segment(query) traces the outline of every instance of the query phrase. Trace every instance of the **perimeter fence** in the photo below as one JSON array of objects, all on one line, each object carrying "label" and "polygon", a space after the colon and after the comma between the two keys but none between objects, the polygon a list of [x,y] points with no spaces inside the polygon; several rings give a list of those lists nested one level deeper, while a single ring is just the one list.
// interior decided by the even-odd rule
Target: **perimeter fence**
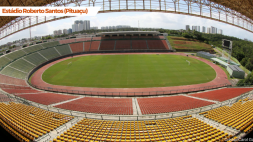
[{"label": "perimeter fence", "polygon": [[67,89],[63,89],[47,87],[34,85],[30,83],[29,82],[30,86],[31,86],[38,89],[53,92],[62,93],[75,94],[89,96],[94,96],[113,97],[142,97],[153,96],[168,95],[186,93],[188,93],[201,91],[214,89],[224,87],[231,87],[231,85],[229,84],[223,84],[213,85],[209,86],[192,88],[184,89],[173,90],[157,91],[139,92],[108,92],[90,91],[72,90]]}]

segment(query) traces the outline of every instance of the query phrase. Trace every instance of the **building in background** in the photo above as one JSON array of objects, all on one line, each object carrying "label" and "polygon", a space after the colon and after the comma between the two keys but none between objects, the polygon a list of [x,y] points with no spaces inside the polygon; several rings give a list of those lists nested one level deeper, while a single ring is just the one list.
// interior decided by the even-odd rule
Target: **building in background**
[{"label": "building in background", "polygon": [[90,21],[88,20],[83,20],[85,21],[80,20],[76,20],[72,26],[72,32],[77,32],[81,31],[90,30]]},{"label": "building in background", "polygon": [[186,25],[186,31],[190,30],[190,26],[188,25]]},{"label": "building in background", "polygon": [[206,27],[202,26],[202,33],[206,33]]},{"label": "building in background", "polygon": [[218,32],[218,34],[223,34],[223,30],[219,29]]},{"label": "building in background", "polygon": [[131,28],[131,26],[127,25],[119,25],[115,26],[103,26],[102,25],[101,30],[109,30],[107,29],[114,30],[126,28]]},{"label": "building in background", "polygon": [[83,21],[81,20],[77,20],[73,23],[76,24],[83,23]]},{"label": "building in background", "polygon": [[81,23],[79,23],[78,26],[78,30],[76,31],[83,31],[84,30],[84,26],[83,22]]},{"label": "building in background", "polygon": [[68,30],[67,29],[63,29],[63,34],[68,34]]},{"label": "building in background", "polygon": [[54,35],[58,35],[58,31],[56,30],[54,31],[53,32]]},{"label": "building in background", "polygon": [[90,21],[88,20],[84,20],[83,23],[83,29],[86,30],[90,30]]},{"label": "building in background", "polygon": [[78,32],[78,24],[73,24],[72,27],[72,32]]},{"label": "building in background", "polygon": [[70,27],[68,30],[68,34],[71,34],[72,33],[72,29]]},{"label": "building in background", "polygon": [[58,35],[62,35],[62,30],[58,30],[57,33]]},{"label": "building in background", "polygon": [[217,28],[212,26],[211,27],[211,34],[217,34]]},{"label": "building in background", "polygon": [[198,26],[192,26],[192,30],[198,31]]},{"label": "building in background", "polygon": [[200,32],[200,26],[197,26],[197,31]]},{"label": "building in background", "polygon": [[108,26],[104,26],[100,28],[102,29],[100,30],[108,30]]},{"label": "building in background", "polygon": [[90,29],[97,30],[98,30],[98,27],[90,27]]},{"label": "building in background", "polygon": [[117,24],[116,29],[128,28],[131,28],[131,26],[125,25],[118,25]]},{"label": "building in background", "polygon": [[211,34],[211,28],[209,26],[207,29],[207,34]]}]

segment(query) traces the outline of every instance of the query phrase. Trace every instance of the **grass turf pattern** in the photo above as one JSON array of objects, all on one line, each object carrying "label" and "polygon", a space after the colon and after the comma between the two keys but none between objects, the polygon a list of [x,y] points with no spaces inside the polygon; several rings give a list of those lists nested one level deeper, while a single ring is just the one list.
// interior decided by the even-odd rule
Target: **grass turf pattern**
[{"label": "grass turf pattern", "polygon": [[96,55],[77,57],[68,59],[60,62],[54,65],[49,68],[43,73],[42,78],[45,82],[56,85],[83,87],[115,88],[138,88],[155,87],[178,86],[183,85],[198,84],[208,82],[214,79],[216,76],[215,70],[211,67],[205,63],[195,59],[189,57],[176,55],[160,54],[159,55],[155,54],[140,54],[136,55]]}]

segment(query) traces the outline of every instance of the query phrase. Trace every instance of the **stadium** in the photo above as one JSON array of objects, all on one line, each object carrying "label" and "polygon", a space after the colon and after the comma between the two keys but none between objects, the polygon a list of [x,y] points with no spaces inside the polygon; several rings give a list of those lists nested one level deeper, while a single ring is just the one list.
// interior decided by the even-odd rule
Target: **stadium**
[{"label": "stadium", "polygon": [[[36,141],[41,142],[172,142],[198,142],[238,141],[248,135],[253,130],[252,111],[253,99],[251,86],[238,87],[232,86],[225,71],[212,61],[197,53],[175,52],[166,34],[155,31],[117,31],[113,32],[101,32],[89,37],[61,39],[46,41],[17,50],[4,55],[0,56],[0,126],[19,141],[24,142]],[[2,39],[16,32],[2,35]]]}]

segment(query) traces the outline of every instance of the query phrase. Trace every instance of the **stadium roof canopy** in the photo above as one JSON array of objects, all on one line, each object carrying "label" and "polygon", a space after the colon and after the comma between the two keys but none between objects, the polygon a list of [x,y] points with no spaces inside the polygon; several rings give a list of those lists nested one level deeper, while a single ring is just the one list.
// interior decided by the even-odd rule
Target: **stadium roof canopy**
[{"label": "stadium roof canopy", "polygon": [[[113,1],[109,0],[0,0],[0,6],[38,6],[61,7],[67,7],[71,6],[80,7],[101,7],[98,13],[115,12],[141,11],[150,12],[160,12],[181,14],[200,17],[210,19],[229,24],[248,31],[253,32],[253,0],[166,0],[162,1],[152,0],[117,0]],[[4,38],[11,35],[28,28],[49,22],[70,17],[68,16],[63,16],[61,17],[52,15],[48,17],[38,16],[29,17],[27,16],[18,17],[12,16],[0,16],[0,39]]]},{"label": "stadium roof canopy", "polygon": [[253,1],[251,0],[209,0],[223,6],[224,6],[240,13],[243,15],[244,15],[252,20],[253,20]]},{"label": "stadium roof canopy", "polygon": [[[46,5],[57,1],[59,0],[1,0],[0,2],[0,6],[46,6]],[[13,20],[19,17],[15,16],[0,16],[0,27],[2,27]]]},{"label": "stadium roof canopy", "polygon": [[102,35],[100,36],[107,35],[140,35],[138,34],[144,35],[148,34],[149,35],[156,35],[160,34],[160,32],[154,31],[118,31],[114,32],[103,32],[96,34],[98,35]]}]

